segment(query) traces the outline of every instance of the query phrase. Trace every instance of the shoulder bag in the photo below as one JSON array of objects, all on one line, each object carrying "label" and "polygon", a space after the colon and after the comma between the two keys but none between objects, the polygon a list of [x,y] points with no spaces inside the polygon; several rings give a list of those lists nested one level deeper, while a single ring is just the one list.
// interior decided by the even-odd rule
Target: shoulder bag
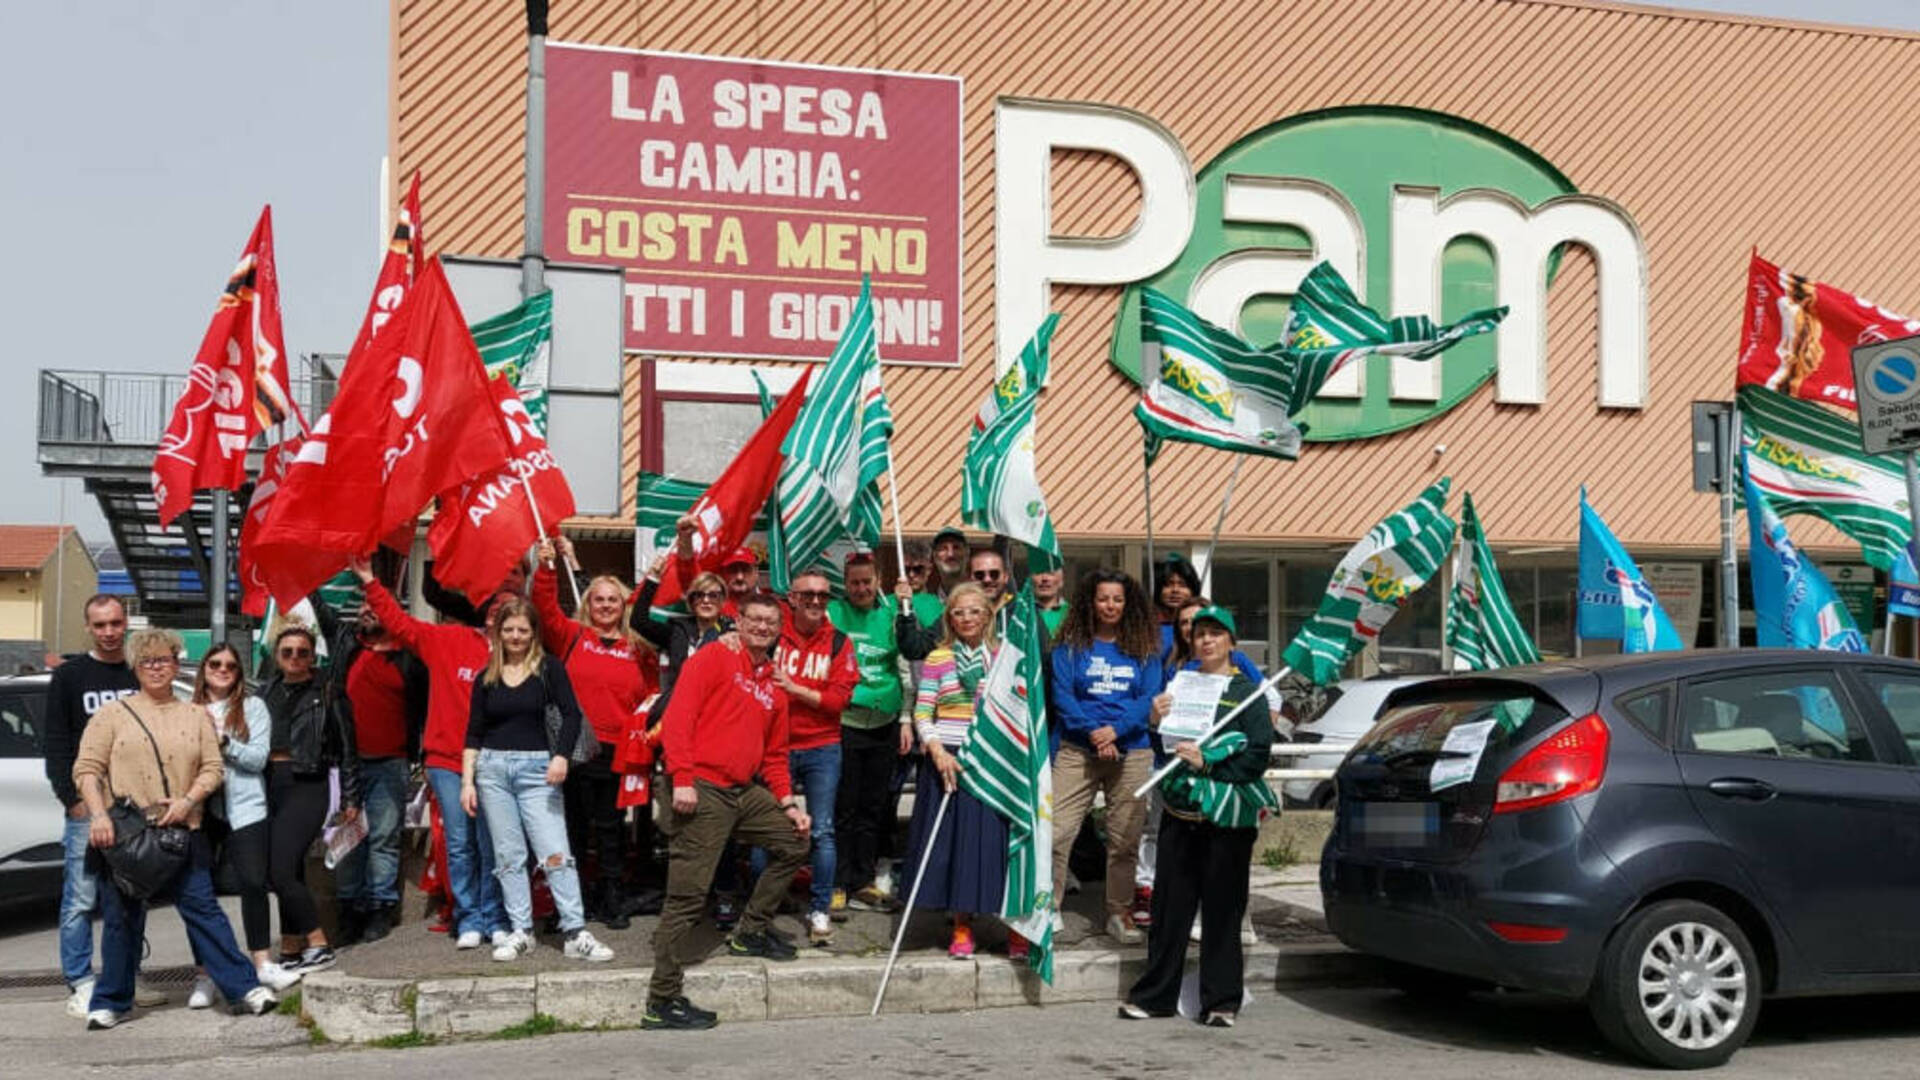
[{"label": "shoulder bag", "polygon": [[599,754],[600,745],[585,715],[580,716],[577,737],[573,746],[564,748],[558,745],[566,716],[560,706],[554,701],[548,666],[552,658],[543,658],[539,673],[545,698],[544,723],[547,741],[552,755],[566,757],[572,764],[583,764],[592,760]]},{"label": "shoulder bag", "polygon": [[[191,830],[183,825],[163,827],[150,822],[147,811],[128,797],[120,797],[109,807],[108,816],[114,830],[114,844],[101,852],[115,885],[124,895],[136,900],[147,900],[175,881],[190,856]],[[157,742],[144,722],[124,698],[119,702],[139,726],[153,750],[166,798],[173,798]]]}]

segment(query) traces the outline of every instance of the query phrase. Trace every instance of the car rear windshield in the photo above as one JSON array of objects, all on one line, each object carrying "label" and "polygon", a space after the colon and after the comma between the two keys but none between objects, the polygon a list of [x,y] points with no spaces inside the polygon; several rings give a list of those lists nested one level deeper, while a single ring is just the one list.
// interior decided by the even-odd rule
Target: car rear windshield
[{"label": "car rear windshield", "polygon": [[1414,764],[1467,756],[1477,759],[1563,720],[1567,715],[1565,710],[1522,687],[1491,690],[1440,692],[1387,707],[1374,727],[1358,741],[1352,756],[1368,758],[1386,764]]}]

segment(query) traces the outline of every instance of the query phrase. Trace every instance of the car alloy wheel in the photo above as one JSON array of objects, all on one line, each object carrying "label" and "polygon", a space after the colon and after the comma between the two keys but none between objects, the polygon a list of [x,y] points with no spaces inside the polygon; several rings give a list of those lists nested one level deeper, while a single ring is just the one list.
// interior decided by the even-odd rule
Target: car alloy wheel
[{"label": "car alloy wheel", "polygon": [[1641,954],[1638,977],[1640,1006],[1652,1028],[1673,1045],[1689,1050],[1711,1050],[1727,1040],[1739,1026],[1748,1004],[1747,967],[1731,941],[1714,928],[1701,923],[1688,922],[1668,925],[1649,941]]}]

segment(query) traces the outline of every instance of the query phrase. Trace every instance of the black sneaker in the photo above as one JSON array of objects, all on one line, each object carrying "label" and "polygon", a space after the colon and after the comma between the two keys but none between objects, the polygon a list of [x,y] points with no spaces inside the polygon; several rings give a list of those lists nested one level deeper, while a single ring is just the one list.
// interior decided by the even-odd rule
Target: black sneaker
[{"label": "black sneaker", "polygon": [[695,1007],[685,996],[679,996],[664,1002],[650,1002],[642,1016],[640,1026],[648,1030],[702,1030],[714,1027],[717,1022],[717,1013]]},{"label": "black sneaker", "polygon": [[661,890],[653,888],[643,888],[634,893],[621,895],[620,914],[631,917],[638,915],[643,916],[660,915],[663,904],[664,896]]},{"label": "black sneaker", "polygon": [[306,962],[303,954],[293,954],[281,952],[277,957],[276,962],[282,970],[290,973],[301,971],[305,966]]},{"label": "black sneaker", "polygon": [[367,918],[362,940],[368,943],[376,942],[383,939],[391,933],[394,924],[393,913],[390,907],[383,906],[373,911]]},{"label": "black sneaker", "polygon": [[736,934],[728,940],[728,947],[730,955],[746,957],[759,957],[776,961],[789,961],[796,958],[798,952],[791,943],[775,933],[762,932],[754,934]]},{"label": "black sneaker", "polygon": [[[336,955],[330,946],[308,946],[301,955],[298,970],[304,973],[314,972],[331,966],[335,963]],[[284,960],[282,966],[286,967]]]}]

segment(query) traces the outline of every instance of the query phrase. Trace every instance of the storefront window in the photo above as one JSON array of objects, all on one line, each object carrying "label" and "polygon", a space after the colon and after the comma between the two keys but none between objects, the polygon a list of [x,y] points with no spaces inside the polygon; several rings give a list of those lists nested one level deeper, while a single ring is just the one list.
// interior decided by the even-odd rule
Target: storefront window
[{"label": "storefront window", "polygon": [[1326,591],[1335,563],[1330,560],[1323,562],[1288,559],[1284,564],[1282,603],[1280,632],[1276,640],[1283,644],[1291,641],[1317,609]]},{"label": "storefront window", "polygon": [[1271,620],[1270,583],[1272,565],[1270,560],[1235,562],[1223,559],[1213,566],[1210,599],[1233,614],[1239,633],[1239,648],[1263,670],[1271,670],[1277,650],[1268,640]]},{"label": "storefront window", "polygon": [[1536,592],[1535,641],[1544,658],[1563,658],[1574,655],[1574,599],[1577,582],[1577,568],[1542,568],[1536,570]]},{"label": "storefront window", "polygon": [[1395,674],[1435,673],[1441,671],[1442,617],[1446,597],[1438,576],[1417,591],[1383,629],[1380,636],[1380,662],[1383,670]]}]

